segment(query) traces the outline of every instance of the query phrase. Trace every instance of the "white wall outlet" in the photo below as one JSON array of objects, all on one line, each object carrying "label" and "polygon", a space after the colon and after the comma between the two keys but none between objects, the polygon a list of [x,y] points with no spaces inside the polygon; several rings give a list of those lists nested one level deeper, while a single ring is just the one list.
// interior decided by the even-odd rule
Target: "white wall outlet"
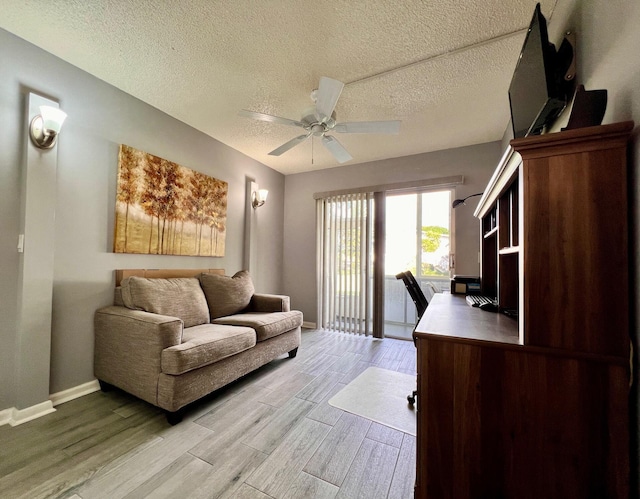
[{"label": "white wall outlet", "polygon": [[17,249],[19,253],[23,253],[24,251],[24,234],[20,234],[18,238],[18,242]]}]

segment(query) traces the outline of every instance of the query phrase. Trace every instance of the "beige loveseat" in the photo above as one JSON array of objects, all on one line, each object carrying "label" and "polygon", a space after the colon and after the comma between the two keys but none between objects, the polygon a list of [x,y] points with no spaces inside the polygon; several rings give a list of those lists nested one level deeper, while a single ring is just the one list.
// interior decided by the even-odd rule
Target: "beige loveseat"
[{"label": "beige loveseat", "polygon": [[302,312],[290,310],[289,296],[256,294],[249,274],[243,270],[231,277],[218,274],[214,271],[194,273],[194,277],[185,277],[190,271],[162,271],[163,278],[141,277],[135,274],[148,275],[148,271],[130,272],[116,288],[115,304],[98,310],[95,314],[95,343],[94,372],[104,391],[115,386],[165,410],[170,424],[181,421],[183,408],[190,403],[235,380],[285,353],[294,358],[300,343]]}]

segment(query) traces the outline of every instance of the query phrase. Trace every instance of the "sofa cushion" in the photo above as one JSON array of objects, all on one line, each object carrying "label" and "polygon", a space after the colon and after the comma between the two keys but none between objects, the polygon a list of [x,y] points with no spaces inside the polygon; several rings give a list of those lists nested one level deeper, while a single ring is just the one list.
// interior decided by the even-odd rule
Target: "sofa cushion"
[{"label": "sofa cushion", "polygon": [[217,318],[212,321],[216,324],[222,324],[251,327],[255,330],[258,342],[268,339],[294,329],[302,325],[303,319],[303,313],[295,310],[287,312],[280,312],[262,313],[254,312]]},{"label": "sofa cushion", "polygon": [[199,276],[201,285],[208,304],[210,317],[213,319],[234,314],[242,311],[247,308],[254,293],[254,286],[250,274],[246,271],[239,271],[233,276],[220,275],[204,273]]},{"label": "sofa cushion", "polygon": [[218,361],[254,347],[256,343],[256,335],[254,330],[248,327],[241,327],[212,324],[208,324],[186,328],[183,332],[182,344],[163,349],[161,356],[161,371],[166,374],[179,375],[186,372]]},{"label": "sofa cushion", "polygon": [[180,318],[186,328],[197,325],[209,323],[209,312],[206,300],[198,279],[194,278],[145,278],[133,276],[123,279],[121,286],[122,301],[127,308]]}]

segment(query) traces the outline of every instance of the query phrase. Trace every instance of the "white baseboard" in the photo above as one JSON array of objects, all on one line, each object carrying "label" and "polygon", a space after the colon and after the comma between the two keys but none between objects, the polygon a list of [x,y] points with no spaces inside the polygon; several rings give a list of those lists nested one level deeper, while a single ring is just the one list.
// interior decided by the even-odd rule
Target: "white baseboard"
[{"label": "white baseboard", "polygon": [[[0,420],[5,424],[7,423],[11,426],[16,426],[38,418],[56,411],[56,410],[50,400],[49,400],[24,409],[13,408],[5,410],[0,413]],[[8,420],[6,417],[8,414]]]},{"label": "white baseboard", "polygon": [[11,408],[0,411],[0,426],[7,424],[10,422],[13,409]]},{"label": "white baseboard", "polygon": [[78,386],[49,395],[49,399],[53,404],[55,406],[89,394],[100,390],[100,388],[98,380],[94,380]]},{"label": "white baseboard", "polygon": [[56,411],[55,406],[75,399],[94,392],[101,389],[97,380],[93,381],[50,395],[49,400],[24,409],[11,408],[0,411],[0,426],[7,424],[11,426],[16,426],[51,413]]},{"label": "white baseboard", "polygon": [[316,324],[317,323],[304,321],[302,325],[302,328],[311,329],[316,329]]}]

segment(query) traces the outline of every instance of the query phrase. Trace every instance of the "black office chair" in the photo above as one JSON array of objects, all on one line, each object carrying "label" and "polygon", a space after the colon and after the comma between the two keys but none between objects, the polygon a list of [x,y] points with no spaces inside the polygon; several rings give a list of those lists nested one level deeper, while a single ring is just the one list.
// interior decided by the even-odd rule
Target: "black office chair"
[{"label": "black office chair", "polygon": [[[416,326],[428,306],[428,302],[417,281],[411,271],[405,271],[407,272],[402,272],[396,275],[396,279],[402,279],[409,294],[416,307],[417,315]],[[417,390],[414,390],[411,394],[406,397],[410,405],[414,405],[417,394]]]},{"label": "black office chair", "polygon": [[396,275],[396,279],[402,279],[405,286],[416,307],[418,317],[416,322],[418,322],[422,316],[428,305],[428,302],[417,281],[411,271],[405,271],[407,272],[402,272]]}]

